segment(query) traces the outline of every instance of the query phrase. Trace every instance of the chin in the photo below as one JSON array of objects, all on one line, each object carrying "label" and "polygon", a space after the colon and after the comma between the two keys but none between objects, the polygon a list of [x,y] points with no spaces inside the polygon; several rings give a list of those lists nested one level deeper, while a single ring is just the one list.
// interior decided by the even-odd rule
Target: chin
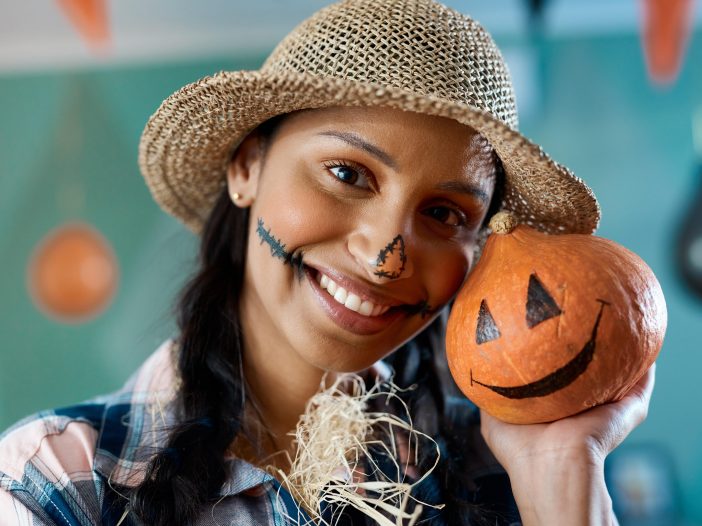
[{"label": "chin", "polygon": [[388,355],[389,351],[384,353],[370,352],[370,349],[363,350],[357,347],[352,349],[351,347],[341,351],[337,348],[334,352],[315,353],[314,356],[306,356],[306,361],[320,370],[338,373],[358,373],[367,369],[379,360]]}]

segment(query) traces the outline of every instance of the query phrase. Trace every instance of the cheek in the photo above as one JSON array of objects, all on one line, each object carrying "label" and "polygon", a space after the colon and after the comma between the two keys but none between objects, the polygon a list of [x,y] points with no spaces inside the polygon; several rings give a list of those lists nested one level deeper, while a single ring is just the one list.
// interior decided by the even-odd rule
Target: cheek
[{"label": "cheek", "polygon": [[423,273],[427,284],[429,295],[435,304],[445,304],[455,295],[465,279],[471,264],[472,252],[458,247],[452,249],[435,249],[427,248],[423,258],[425,269]]},{"label": "cheek", "polygon": [[309,178],[304,168],[293,168],[284,173],[279,170],[267,170],[251,210],[253,219],[260,217],[274,230],[279,232],[279,236],[288,249],[293,250],[301,245],[323,239],[336,232],[340,227],[340,219],[345,216],[338,201],[319,189],[319,184]]}]

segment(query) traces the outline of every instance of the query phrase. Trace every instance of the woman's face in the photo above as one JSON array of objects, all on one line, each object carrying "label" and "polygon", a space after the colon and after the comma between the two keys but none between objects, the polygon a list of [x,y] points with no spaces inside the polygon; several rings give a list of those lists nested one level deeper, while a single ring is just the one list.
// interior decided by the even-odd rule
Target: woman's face
[{"label": "woman's face", "polygon": [[228,172],[229,193],[240,192],[239,205],[251,202],[249,236],[241,309],[246,344],[274,349],[282,368],[300,361],[322,370],[355,371],[365,369],[421,331],[456,293],[470,268],[479,228],[485,218],[495,185],[495,166],[491,148],[483,137],[453,120],[384,108],[335,108],[298,112],[285,119],[265,149],[255,134],[244,140]]}]

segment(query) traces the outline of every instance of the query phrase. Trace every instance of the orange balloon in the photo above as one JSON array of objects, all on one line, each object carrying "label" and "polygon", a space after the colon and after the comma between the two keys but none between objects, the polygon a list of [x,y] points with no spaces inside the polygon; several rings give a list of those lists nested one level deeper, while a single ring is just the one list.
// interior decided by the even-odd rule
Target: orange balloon
[{"label": "orange balloon", "polygon": [[31,258],[28,270],[28,288],[35,305],[48,315],[61,321],[76,322],[84,321],[99,314],[109,305],[117,288],[118,276],[118,264],[111,246],[101,233],[89,225],[81,223],[71,223],[53,230],[38,244]]}]

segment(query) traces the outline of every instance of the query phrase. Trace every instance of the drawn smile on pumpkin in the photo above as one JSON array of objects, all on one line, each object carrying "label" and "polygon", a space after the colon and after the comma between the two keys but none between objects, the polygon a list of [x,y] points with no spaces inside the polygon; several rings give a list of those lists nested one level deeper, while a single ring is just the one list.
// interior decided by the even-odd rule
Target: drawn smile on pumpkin
[{"label": "drawn smile on pumpkin", "polygon": [[610,305],[606,300],[596,299],[601,305],[589,339],[578,354],[565,365],[553,372],[540,379],[521,386],[507,387],[484,384],[473,377],[472,368],[470,372],[470,382],[487,388],[507,398],[518,399],[547,396],[567,386],[584,373],[592,360],[595,352],[597,332],[605,304]]}]

